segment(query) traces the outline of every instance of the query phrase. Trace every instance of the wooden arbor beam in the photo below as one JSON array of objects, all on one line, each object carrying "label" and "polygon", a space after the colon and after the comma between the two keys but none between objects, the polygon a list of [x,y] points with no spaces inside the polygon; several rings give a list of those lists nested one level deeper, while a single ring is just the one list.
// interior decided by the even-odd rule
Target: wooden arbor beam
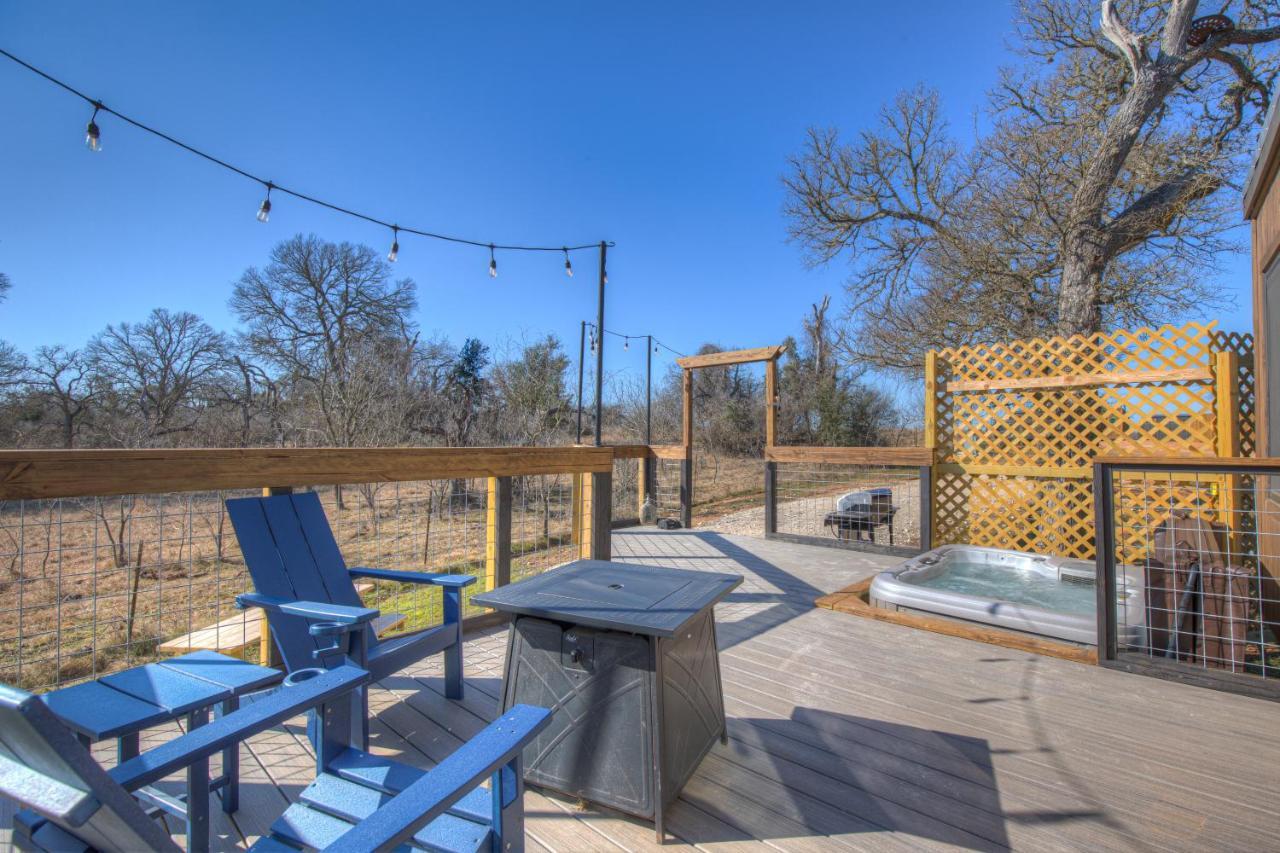
[{"label": "wooden arbor beam", "polygon": [[677,364],[686,370],[709,367],[719,367],[763,361],[771,361],[779,357],[785,349],[782,345],[755,348],[712,353],[682,357],[676,360]]}]

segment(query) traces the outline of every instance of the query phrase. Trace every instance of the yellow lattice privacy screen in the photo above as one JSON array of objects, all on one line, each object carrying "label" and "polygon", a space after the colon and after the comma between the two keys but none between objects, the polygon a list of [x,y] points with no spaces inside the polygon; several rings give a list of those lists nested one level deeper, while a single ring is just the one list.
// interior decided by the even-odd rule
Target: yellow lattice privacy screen
[{"label": "yellow lattice privacy screen", "polygon": [[[934,542],[976,544],[1071,557],[1094,557],[1091,464],[1102,453],[1213,455],[1252,455],[1254,438],[1252,336],[1220,333],[1211,325],[1194,324],[948,349],[929,354],[926,364],[926,442],[935,448]],[[1191,490],[1177,488],[1164,495],[1164,505],[1195,504],[1203,512],[1209,504],[1226,511],[1214,483],[1204,483]],[[1148,522],[1134,519],[1136,529]]]}]

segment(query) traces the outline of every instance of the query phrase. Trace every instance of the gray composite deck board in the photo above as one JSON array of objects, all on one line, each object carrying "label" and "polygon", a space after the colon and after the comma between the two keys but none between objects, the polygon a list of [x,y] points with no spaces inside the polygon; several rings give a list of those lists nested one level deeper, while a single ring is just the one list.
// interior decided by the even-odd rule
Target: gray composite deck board
[{"label": "gray composite deck board", "polygon": [[[1280,704],[1203,690],[885,624],[811,607],[814,596],[841,588],[895,562],[894,558],[696,531],[634,530],[613,535],[613,560],[744,575],[746,580],[716,607],[730,744],[716,745],[669,812],[669,844],[659,849],[648,824],[536,790],[526,792],[528,846],[535,851],[671,850],[687,844],[707,851],[927,850],[933,849],[1116,850],[1275,850],[1280,822]],[[430,658],[385,679],[371,693],[371,749],[430,768],[483,726],[499,709],[506,631],[498,627],[467,637],[465,699],[446,700],[441,662]],[[230,819],[213,809],[215,849],[233,849],[261,834],[286,801],[296,798],[314,770],[302,718],[251,740],[242,753],[242,808]],[[145,732],[143,746],[172,737],[175,725]],[[0,805],[0,821],[7,828],[10,811]]]}]

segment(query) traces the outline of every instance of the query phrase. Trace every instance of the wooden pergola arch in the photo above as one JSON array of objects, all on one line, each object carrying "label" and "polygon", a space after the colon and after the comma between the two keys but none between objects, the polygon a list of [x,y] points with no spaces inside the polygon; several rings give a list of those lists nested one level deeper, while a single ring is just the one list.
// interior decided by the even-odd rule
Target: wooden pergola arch
[{"label": "wooden pergola arch", "polygon": [[682,431],[678,457],[682,460],[681,475],[681,523],[686,529],[692,526],[693,470],[693,371],[701,368],[724,367],[765,361],[766,450],[775,446],[777,411],[777,361],[786,348],[782,345],[769,346],[682,357],[675,361],[683,370],[682,399]]}]

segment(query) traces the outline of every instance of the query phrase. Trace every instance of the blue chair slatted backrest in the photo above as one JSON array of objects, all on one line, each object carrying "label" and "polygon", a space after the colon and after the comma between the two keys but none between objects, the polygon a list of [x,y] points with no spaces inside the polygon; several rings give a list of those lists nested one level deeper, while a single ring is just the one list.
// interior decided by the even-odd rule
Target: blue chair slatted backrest
[{"label": "blue chair slatted backrest", "polygon": [[95,762],[88,751],[36,696],[0,684],[0,793],[24,803],[50,822],[41,825],[29,843],[19,835],[20,844],[47,849],[83,849],[77,838],[99,850],[149,850],[180,851],[163,826],[146,815],[138,803]]},{"label": "blue chair slatted backrest", "polygon": [[[289,600],[319,601],[353,607],[363,607],[317,494],[300,493],[265,497],[227,500],[226,506],[256,590],[262,594]],[[289,671],[315,666],[314,650],[328,644],[324,638],[311,637],[306,619],[282,614],[271,614],[272,632]],[[365,627],[365,647],[371,649],[377,642],[372,630]]]}]

